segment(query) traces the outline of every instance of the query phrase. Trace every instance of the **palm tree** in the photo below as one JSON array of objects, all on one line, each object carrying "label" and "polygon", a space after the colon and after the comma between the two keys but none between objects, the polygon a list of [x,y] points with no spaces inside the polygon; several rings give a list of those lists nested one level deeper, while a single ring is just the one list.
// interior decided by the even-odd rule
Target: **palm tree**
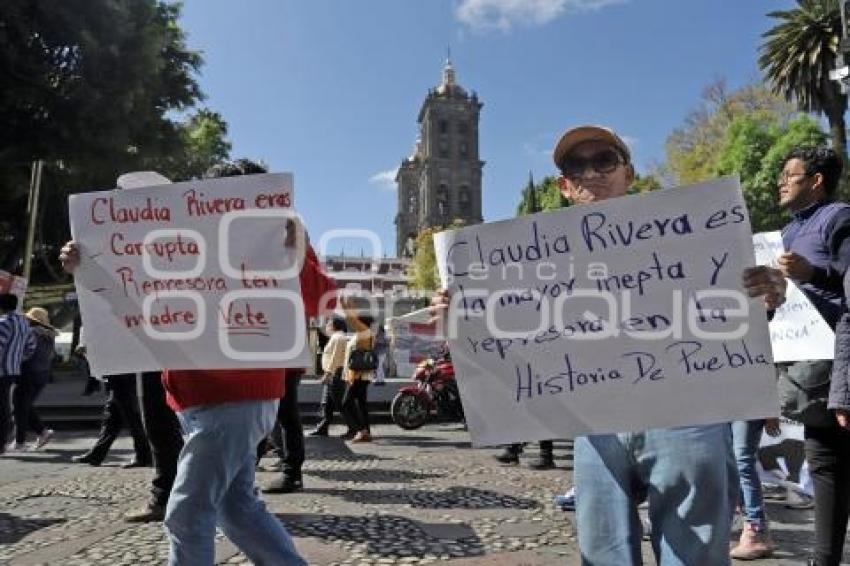
[{"label": "palm tree", "polygon": [[842,34],[842,27],[839,0],[797,0],[799,7],[790,10],[769,12],[768,16],[777,20],[777,25],[763,34],[765,41],[760,48],[759,65],[765,74],[774,92],[785,96],[789,101],[795,100],[800,110],[825,114],[829,123],[833,147],[838,152],[846,157],[846,133],[844,115],[847,105],[847,96],[842,93],[838,82],[830,80],[829,72],[835,68]]}]

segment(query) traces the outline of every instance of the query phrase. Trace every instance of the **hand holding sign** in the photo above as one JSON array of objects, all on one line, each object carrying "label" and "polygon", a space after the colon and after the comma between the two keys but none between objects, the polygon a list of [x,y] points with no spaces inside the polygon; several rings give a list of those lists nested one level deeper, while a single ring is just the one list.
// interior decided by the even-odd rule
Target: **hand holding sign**
[{"label": "hand holding sign", "polygon": [[778,257],[777,264],[779,269],[784,276],[798,282],[808,282],[812,277],[814,270],[812,265],[805,257],[793,252],[785,252]]}]

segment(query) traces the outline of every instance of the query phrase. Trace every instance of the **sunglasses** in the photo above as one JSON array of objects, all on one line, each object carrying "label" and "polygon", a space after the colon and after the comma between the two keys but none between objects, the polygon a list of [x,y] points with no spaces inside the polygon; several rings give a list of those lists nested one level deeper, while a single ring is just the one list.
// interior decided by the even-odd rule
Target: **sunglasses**
[{"label": "sunglasses", "polygon": [[626,163],[623,157],[616,151],[612,149],[608,149],[596,153],[588,157],[568,156],[563,160],[560,168],[564,176],[571,179],[581,178],[588,167],[598,174],[609,174],[616,170],[619,166]]}]

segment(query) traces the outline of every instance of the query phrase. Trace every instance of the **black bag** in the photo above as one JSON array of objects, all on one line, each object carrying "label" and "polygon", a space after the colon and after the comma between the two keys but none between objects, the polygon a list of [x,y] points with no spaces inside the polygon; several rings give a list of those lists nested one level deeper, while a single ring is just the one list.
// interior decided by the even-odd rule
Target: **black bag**
[{"label": "black bag", "polygon": [[359,349],[355,347],[351,352],[349,358],[348,369],[356,371],[373,371],[377,370],[379,363],[378,357],[374,349]]},{"label": "black bag", "polygon": [[779,366],[779,374],[778,387],[782,415],[790,419],[811,427],[828,427],[834,425],[834,419],[827,407],[832,366],[832,362],[828,360],[818,361],[801,361]]}]

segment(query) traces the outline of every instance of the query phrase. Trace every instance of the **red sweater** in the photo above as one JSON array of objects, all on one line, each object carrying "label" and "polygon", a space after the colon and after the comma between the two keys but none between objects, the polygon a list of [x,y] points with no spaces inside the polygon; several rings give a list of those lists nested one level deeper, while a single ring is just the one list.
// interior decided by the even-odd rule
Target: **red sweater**
[{"label": "red sweater", "polygon": [[[181,411],[190,407],[200,405],[209,405],[239,401],[280,399],[285,393],[285,369],[235,369],[187,370],[164,370],[162,379],[166,392],[167,403],[174,411]],[[322,311],[333,309],[335,305],[335,299],[329,300],[327,306],[319,303],[325,293],[332,291],[336,288],[334,281],[322,271],[319,261],[312,247],[308,243],[303,267],[299,275],[306,317],[315,317]]]}]

